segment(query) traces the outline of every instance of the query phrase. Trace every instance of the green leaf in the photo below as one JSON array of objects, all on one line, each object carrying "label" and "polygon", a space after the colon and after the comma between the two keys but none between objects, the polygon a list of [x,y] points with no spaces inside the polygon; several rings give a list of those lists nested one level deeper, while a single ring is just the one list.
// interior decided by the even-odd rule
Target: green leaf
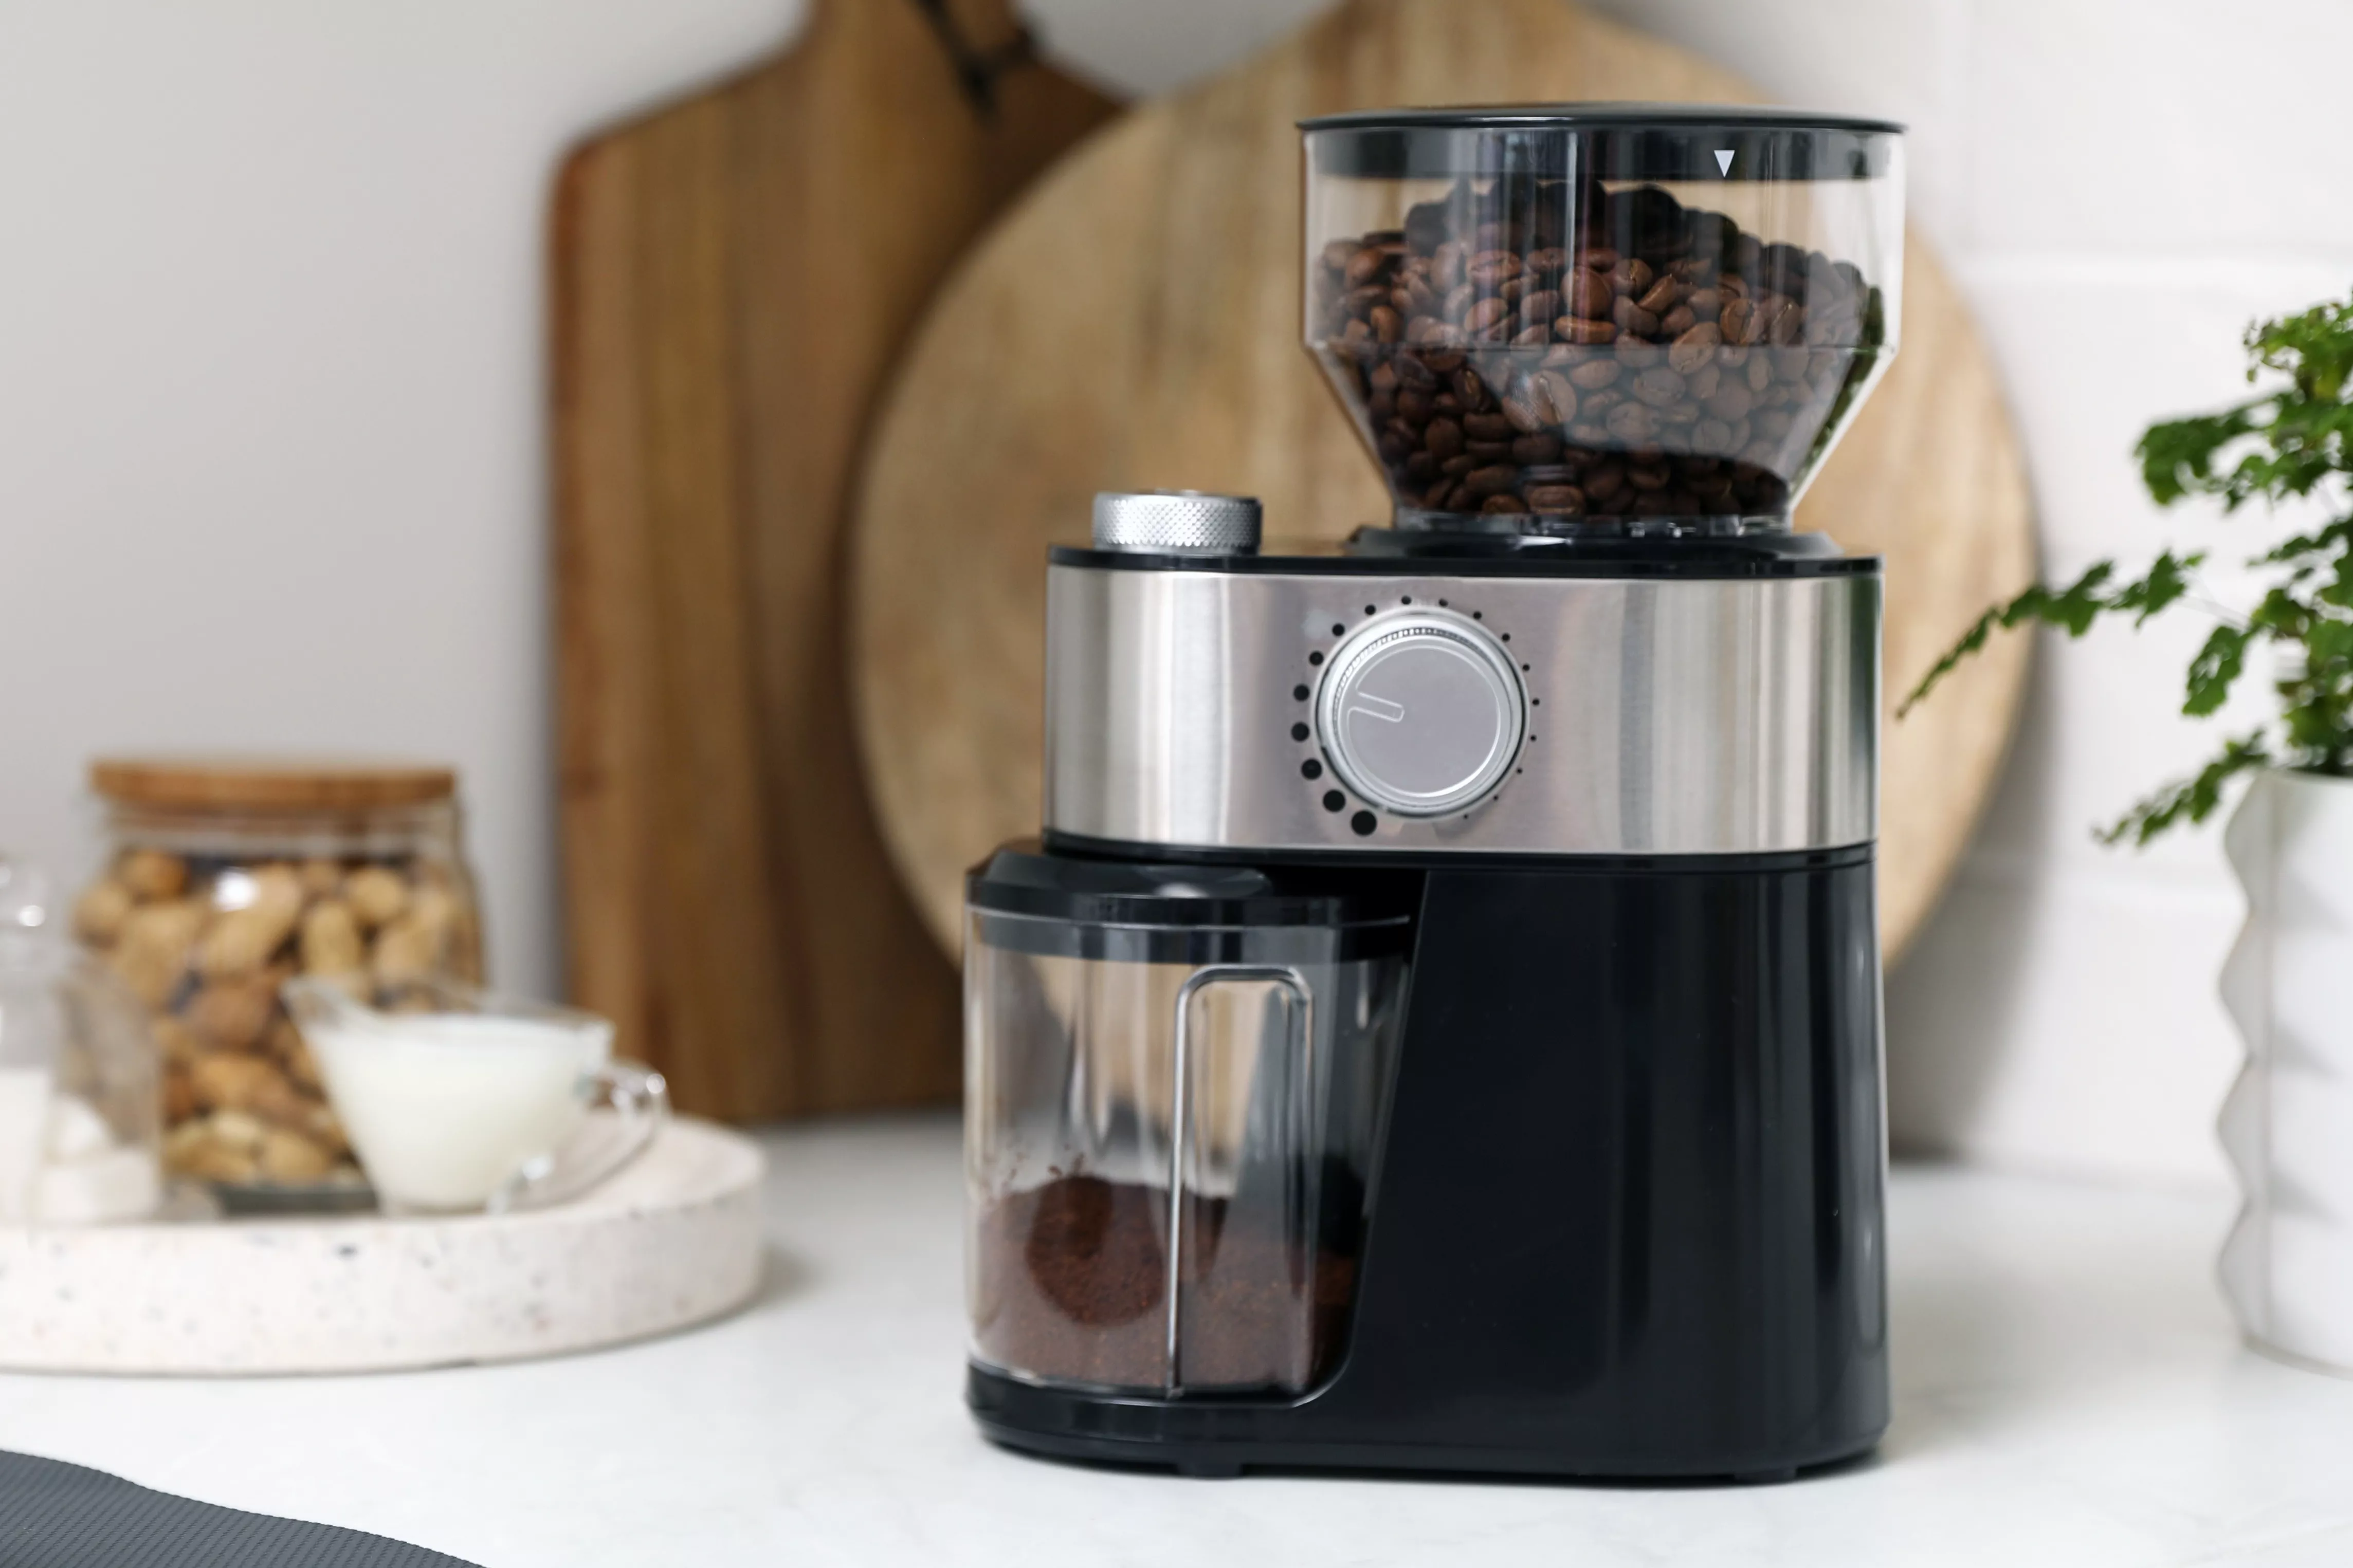
[{"label": "green leaf", "polygon": [[2177,782],[2140,803],[2109,828],[2095,835],[2103,843],[2111,846],[2128,839],[2141,847],[2181,821],[2202,822],[2219,806],[2225,785],[2235,774],[2271,764],[2272,760],[2261,731],[2227,742],[2222,752],[2189,780]]},{"label": "green leaf", "polygon": [[2114,572],[2113,562],[2095,563],[2073,584],[2060,591],[2037,583],[2008,603],[1984,613],[1922,679],[1896,710],[1899,719],[1907,714],[1942,680],[1969,657],[1982,649],[1996,626],[2008,629],[2031,621],[2063,626],[2073,637],[2081,637],[2106,604],[2098,592]]},{"label": "green leaf", "polygon": [[2104,591],[2116,572],[2113,561],[2097,562],[2073,584],[2061,590],[2039,584],[1980,616],[1938,660],[1898,707],[1898,718],[1906,715],[1947,675],[1985,646],[1996,626],[2008,630],[2031,621],[2064,629],[2071,637],[2081,637],[2102,613],[2132,614],[2137,626],[2181,599],[2190,587],[2189,574],[2207,559],[2201,551],[2178,557],[2168,550],[2160,554],[2145,574],[2111,592]]},{"label": "green leaf", "polygon": [[2183,712],[2195,718],[2212,714],[2223,705],[2235,680],[2243,671],[2246,647],[2253,634],[2253,630],[2227,626],[2217,626],[2190,665]]}]

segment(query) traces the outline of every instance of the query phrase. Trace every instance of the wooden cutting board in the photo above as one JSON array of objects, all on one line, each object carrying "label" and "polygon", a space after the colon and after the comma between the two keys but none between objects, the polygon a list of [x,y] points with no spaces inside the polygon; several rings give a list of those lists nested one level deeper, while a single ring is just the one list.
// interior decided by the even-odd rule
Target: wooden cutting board
[{"label": "wooden cutting board", "polygon": [[801,41],[785,57],[584,144],[562,171],[552,226],[556,611],[565,901],[573,996],[619,1022],[619,1049],[663,1069],[682,1108],[733,1118],[763,1118],[952,1097],[958,1084],[956,984],[887,864],[857,763],[843,661],[842,536],[849,481],[874,405],[925,300],[967,241],[1041,166],[1114,111],[1109,100],[1029,58],[1007,0],[818,0]]},{"label": "wooden cutting board", "polygon": [[[1379,479],[1300,344],[1301,117],[1368,106],[1584,100],[1757,101],[1743,81],[1680,50],[1554,0],[1354,0],[1249,64],[1184,94],[1140,109],[1064,163],[998,226],[943,291],[898,379],[871,449],[853,544],[860,730],[891,850],[943,944],[957,940],[960,871],[998,840],[1036,831],[1039,814],[1044,551],[1051,541],[1084,541],[1095,489],[1187,487],[1261,496],[1271,534],[1337,538],[1388,511]],[[1799,523],[1888,559],[1887,687],[1896,696],[1987,603],[2029,580],[2033,546],[2023,468],[1986,353],[1946,276],[1915,234],[1909,242],[1900,358],[1802,506]],[[2005,749],[2029,643],[2008,638],[1885,740],[1883,923],[1891,955],[1917,925],[1960,848]]]}]

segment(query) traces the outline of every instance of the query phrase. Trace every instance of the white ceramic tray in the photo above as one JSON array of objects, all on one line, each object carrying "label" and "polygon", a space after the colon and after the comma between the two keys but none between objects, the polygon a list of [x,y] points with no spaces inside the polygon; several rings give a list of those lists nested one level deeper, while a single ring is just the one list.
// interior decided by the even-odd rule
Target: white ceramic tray
[{"label": "white ceramic tray", "polygon": [[492,1218],[290,1217],[68,1229],[0,1228],[0,1369],[199,1374],[344,1373],[499,1361],[576,1351],[673,1330],[727,1312],[754,1293],[764,1268],[759,1206],[764,1155],[751,1140],[707,1122],[675,1119],[637,1161],[601,1187],[560,1206]]}]

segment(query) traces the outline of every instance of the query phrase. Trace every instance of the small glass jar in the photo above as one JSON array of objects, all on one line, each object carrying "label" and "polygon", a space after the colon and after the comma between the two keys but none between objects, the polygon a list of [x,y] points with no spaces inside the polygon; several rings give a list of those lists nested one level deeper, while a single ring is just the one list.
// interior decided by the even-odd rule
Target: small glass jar
[{"label": "small glass jar", "polygon": [[482,942],[473,879],[463,858],[453,771],[431,766],[171,759],[99,761],[90,780],[105,813],[106,866],[74,907],[74,932],[139,998],[162,1056],[163,1157],[168,1173],[209,1184],[229,1210],[364,1207],[371,1196],[309,1052],[280,1002],[279,986],[299,973],[329,977],[377,1005],[397,1005],[403,990],[423,981],[481,981]]},{"label": "small glass jar", "polygon": [[142,1219],[155,1211],[162,1193],[157,1153],[157,1055],[138,1002],[107,966],[73,949],[57,928],[47,879],[42,874],[0,856],[0,1223],[82,1225]]}]

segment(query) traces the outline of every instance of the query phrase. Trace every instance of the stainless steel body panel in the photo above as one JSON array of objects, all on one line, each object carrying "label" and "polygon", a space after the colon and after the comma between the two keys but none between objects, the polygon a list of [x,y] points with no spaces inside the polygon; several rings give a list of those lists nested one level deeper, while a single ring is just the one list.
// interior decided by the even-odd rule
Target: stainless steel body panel
[{"label": "stainless steel body panel", "polygon": [[[1209,850],[1401,850],[1477,853],[1699,855],[1790,851],[1862,844],[1875,837],[1880,584],[1875,573],[1744,578],[1381,575],[1312,572],[1131,569],[1056,563],[1049,574],[1045,827],[1096,839]],[[1338,645],[1368,624],[1440,605],[1472,618],[1520,665],[1528,704],[1518,758],[1491,795],[1440,817],[1374,811],[1333,777],[1314,697]]]}]

